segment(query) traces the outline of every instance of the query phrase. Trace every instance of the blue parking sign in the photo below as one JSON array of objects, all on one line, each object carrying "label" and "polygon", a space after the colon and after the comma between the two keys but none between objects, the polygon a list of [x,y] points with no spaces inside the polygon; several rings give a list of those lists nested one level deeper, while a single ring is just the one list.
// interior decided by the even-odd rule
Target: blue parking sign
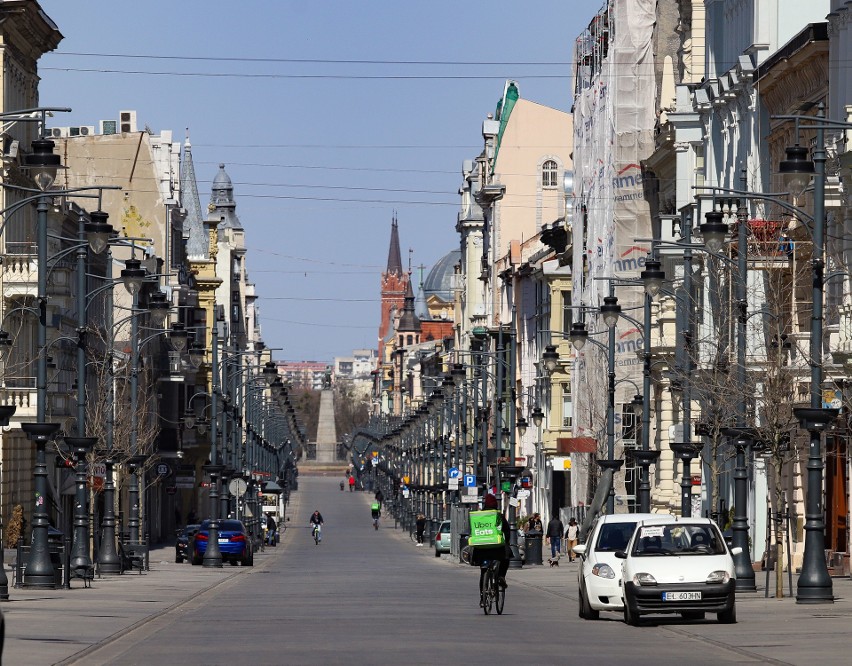
[{"label": "blue parking sign", "polygon": [[476,476],[471,474],[465,474],[464,477],[464,487],[476,487]]}]

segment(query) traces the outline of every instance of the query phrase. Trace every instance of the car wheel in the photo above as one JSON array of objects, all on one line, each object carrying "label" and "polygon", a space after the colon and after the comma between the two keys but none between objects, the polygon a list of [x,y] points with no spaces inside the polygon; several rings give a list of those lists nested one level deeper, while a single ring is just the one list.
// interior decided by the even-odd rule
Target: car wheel
[{"label": "car wheel", "polygon": [[705,617],[705,612],[701,611],[684,611],[680,613],[683,619],[688,620],[703,620]]},{"label": "car wheel", "polygon": [[235,566],[239,563],[235,560],[231,559],[230,561],[229,559],[229,563],[231,566]]},{"label": "car wheel", "polygon": [[638,627],[640,623],[639,615],[631,610],[628,602],[625,598],[624,613],[624,620],[627,625]]},{"label": "car wheel", "polygon": [[733,604],[729,610],[717,613],[717,618],[720,623],[729,624],[733,624],[737,622],[736,611],[736,606]]},{"label": "car wheel", "polygon": [[175,559],[176,564],[177,563],[181,563],[183,562],[183,558],[181,556],[177,555]]},{"label": "car wheel", "polygon": [[591,620],[599,620],[599,611],[593,609],[589,602],[586,589],[584,584],[581,584],[579,594],[579,615],[582,619]]}]

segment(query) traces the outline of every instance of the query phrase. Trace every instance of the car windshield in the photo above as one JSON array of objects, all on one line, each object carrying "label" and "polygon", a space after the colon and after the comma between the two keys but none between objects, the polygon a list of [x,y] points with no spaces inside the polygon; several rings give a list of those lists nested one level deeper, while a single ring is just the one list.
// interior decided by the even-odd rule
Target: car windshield
[{"label": "car windshield", "polygon": [[636,536],[631,552],[632,556],[703,555],[720,555],[726,552],[724,541],[715,526],[708,524],[677,523],[664,525],[649,525],[640,527]]},{"label": "car windshield", "polygon": [[448,520],[447,522],[443,522],[440,526],[438,531],[441,532],[450,532],[451,528],[451,524]]},{"label": "car windshield", "polygon": [[595,546],[595,550],[599,552],[613,552],[625,549],[635,528],[636,522],[622,522],[618,523],[604,523],[599,531]]}]

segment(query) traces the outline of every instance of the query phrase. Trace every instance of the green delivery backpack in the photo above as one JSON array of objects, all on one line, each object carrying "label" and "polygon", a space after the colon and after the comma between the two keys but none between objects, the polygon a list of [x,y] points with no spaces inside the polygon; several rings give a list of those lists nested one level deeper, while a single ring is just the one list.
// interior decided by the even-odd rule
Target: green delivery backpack
[{"label": "green delivery backpack", "polygon": [[380,504],[377,502],[373,502],[371,505],[371,510],[376,511],[378,511],[380,508]]},{"label": "green delivery backpack", "polygon": [[504,538],[499,511],[495,510],[485,510],[481,511],[473,511],[469,513],[470,525],[470,535],[468,543],[471,546],[498,546],[504,544]]}]

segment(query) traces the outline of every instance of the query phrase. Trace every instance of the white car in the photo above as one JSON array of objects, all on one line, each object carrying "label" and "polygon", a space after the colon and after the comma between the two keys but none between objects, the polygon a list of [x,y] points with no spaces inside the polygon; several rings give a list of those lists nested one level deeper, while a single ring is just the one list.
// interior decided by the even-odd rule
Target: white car
[{"label": "white car", "polygon": [[598,620],[600,611],[619,611],[623,609],[621,578],[621,563],[616,557],[616,552],[625,550],[637,524],[644,519],[664,519],[668,514],[634,514],[602,515],[592,527],[586,543],[575,546],[572,550],[581,557],[578,580],[579,590],[579,616],[584,619]]},{"label": "white car", "polygon": [[676,518],[662,521],[649,518],[638,523],[627,547],[616,555],[622,560],[624,619],[627,624],[638,625],[642,615],[658,613],[679,613],[686,619],[702,619],[706,612],[716,613],[720,623],[736,623],[735,588],[735,571],[732,555],[740,553],[739,547],[730,551],[716,523],[706,518]]}]

